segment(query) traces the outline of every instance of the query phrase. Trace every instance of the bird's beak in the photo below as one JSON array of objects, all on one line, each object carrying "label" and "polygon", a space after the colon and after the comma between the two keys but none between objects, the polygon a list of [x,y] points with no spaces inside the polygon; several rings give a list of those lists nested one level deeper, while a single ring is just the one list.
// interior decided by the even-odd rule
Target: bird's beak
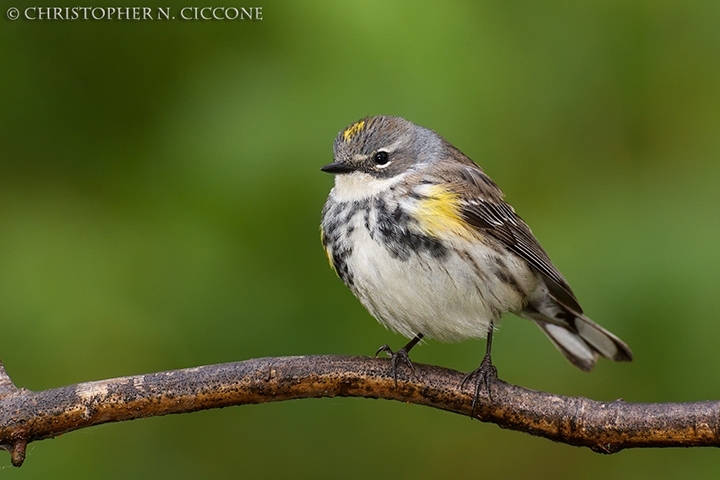
[{"label": "bird's beak", "polygon": [[321,168],[321,171],[332,174],[344,174],[354,172],[355,168],[347,164],[338,162],[334,162],[326,165]]}]

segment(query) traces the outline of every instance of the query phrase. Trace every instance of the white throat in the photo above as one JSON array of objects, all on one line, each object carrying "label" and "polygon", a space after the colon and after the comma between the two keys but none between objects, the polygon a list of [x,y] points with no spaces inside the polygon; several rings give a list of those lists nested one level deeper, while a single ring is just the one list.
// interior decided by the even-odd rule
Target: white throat
[{"label": "white throat", "polygon": [[407,173],[403,173],[394,177],[385,179],[379,179],[362,172],[356,171],[348,174],[337,175],[335,178],[335,185],[331,192],[331,196],[336,200],[342,202],[362,200],[386,191],[392,186],[401,182]]}]

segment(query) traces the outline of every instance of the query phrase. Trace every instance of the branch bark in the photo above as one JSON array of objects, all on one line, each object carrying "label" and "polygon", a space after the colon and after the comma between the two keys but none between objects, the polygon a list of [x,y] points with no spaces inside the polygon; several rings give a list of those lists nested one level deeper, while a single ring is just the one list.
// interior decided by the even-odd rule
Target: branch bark
[{"label": "branch bark", "polygon": [[[339,397],[380,398],[424,405],[470,416],[473,390],[460,388],[464,375],[457,371],[416,363],[414,373],[402,372],[395,387],[388,359],[328,355],[265,358],[77,384],[38,392],[15,387],[0,363],[0,447],[10,451],[13,465],[21,466],[28,443],[98,424],[236,405],[262,403],[302,398]],[[568,397],[530,390],[490,378],[489,397],[485,392],[474,412],[474,417],[482,421],[572,445],[588,447],[597,452],[612,453],[628,448],[641,447],[720,446],[720,401],[654,404],[628,403],[621,400],[601,402],[579,397]]]}]

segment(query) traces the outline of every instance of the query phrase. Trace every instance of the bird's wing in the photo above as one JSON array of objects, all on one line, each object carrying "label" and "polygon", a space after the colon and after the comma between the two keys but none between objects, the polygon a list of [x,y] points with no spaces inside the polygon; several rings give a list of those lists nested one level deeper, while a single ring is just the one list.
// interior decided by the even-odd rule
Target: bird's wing
[{"label": "bird's wing", "polygon": [[[456,190],[461,192],[460,213],[467,222],[481,232],[494,238],[511,251],[529,263],[530,266],[542,276],[551,294],[560,302],[577,314],[583,313],[573,292],[562,275],[552,263],[548,255],[538,242],[527,225],[503,199],[503,194],[499,187],[476,165],[455,163],[453,175],[445,176],[445,180],[456,184]],[[462,183],[458,182],[458,178],[462,179]]]}]

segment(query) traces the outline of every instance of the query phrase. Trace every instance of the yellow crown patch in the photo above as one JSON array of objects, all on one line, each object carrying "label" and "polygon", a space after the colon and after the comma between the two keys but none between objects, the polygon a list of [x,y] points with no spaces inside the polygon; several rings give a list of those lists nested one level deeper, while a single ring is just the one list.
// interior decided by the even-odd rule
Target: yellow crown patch
[{"label": "yellow crown patch", "polygon": [[343,133],[343,138],[346,143],[350,142],[354,136],[361,132],[364,128],[365,122],[366,121],[362,120],[357,122],[346,129]]}]

